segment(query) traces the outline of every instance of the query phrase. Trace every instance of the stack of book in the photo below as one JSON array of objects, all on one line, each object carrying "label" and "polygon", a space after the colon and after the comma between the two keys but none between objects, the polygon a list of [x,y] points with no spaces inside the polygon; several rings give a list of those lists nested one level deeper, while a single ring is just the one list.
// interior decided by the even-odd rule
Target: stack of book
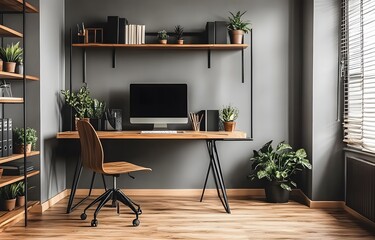
[{"label": "stack of book", "polygon": [[12,124],[12,119],[8,118],[4,118],[6,119],[0,119],[0,157],[7,157],[13,154],[13,139]]},{"label": "stack of book", "polygon": [[137,25],[131,24],[125,26],[125,44],[145,44],[145,25]]},{"label": "stack of book", "polygon": [[[5,164],[7,165],[2,165],[1,168],[4,169],[3,174],[5,176],[11,176],[24,175],[24,166],[23,162],[14,162],[10,163]],[[26,167],[26,172],[30,172],[30,171],[34,170],[34,166],[29,162],[27,162]]]}]

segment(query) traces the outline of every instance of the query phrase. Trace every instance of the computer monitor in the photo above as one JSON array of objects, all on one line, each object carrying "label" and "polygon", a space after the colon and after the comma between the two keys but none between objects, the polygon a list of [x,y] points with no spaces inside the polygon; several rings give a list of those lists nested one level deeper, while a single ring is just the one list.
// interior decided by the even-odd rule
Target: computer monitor
[{"label": "computer monitor", "polygon": [[130,123],[135,124],[154,124],[154,129],[167,129],[167,124],[186,124],[188,121],[188,112],[187,89],[187,84],[130,84]]}]

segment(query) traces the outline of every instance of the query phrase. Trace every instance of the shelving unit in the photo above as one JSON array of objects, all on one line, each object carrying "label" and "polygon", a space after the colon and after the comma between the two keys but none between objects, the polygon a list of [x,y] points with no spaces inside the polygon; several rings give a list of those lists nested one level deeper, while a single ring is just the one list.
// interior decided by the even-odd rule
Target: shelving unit
[{"label": "shelving unit", "polygon": [[[22,33],[21,33],[3,25],[3,22],[0,22],[0,36],[2,45],[3,45],[5,37],[17,38],[21,38],[22,45],[24,49],[23,55],[23,59],[26,59],[26,49],[25,45],[26,39],[26,13],[38,13],[37,8],[23,0],[0,0],[0,11],[1,19],[3,19],[5,14],[18,14],[22,15]],[[28,210],[29,210],[40,202],[32,202],[28,201],[28,178],[39,175],[40,171],[38,170],[32,170],[34,171],[26,172],[19,176],[2,176],[0,179],[0,188],[20,181],[24,181],[25,187],[25,200],[28,204],[23,207],[21,207],[9,212],[0,212],[0,230],[7,224],[24,216],[25,222],[25,226],[27,226],[28,216]],[[22,104],[23,108],[22,114],[23,118],[23,128],[26,129],[26,104],[27,100],[26,89],[26,81],[39,81],[38,77],[26,75],[26,62],[24,62],[24,73],[22,74],[12,73],[0,71],[0,80],[17,81],[22,83],[22,97],[0,97],[0,104],[3,104],[2,113],[2,118],[5,118],[4,108],[5,104]],[[2,164],[23,159],[24,169],[26,169],[27,157],[36,156],[41,153],[38,151],[34,151],[27,154],[15,154],[5,157],[0,158],[0,164]],[[26,143],[26,136],[24,139],[24,143]]]},{"label": "shelving unit", "polygon": [[72,44],[73,47],[94,48],[116,48],[139,49],[160,49],[183,50],[195,50],[193,49],[200,50],[238,50],[245,49],[249,46],[246,44],[181,44],[183,45],[175,44]]}]

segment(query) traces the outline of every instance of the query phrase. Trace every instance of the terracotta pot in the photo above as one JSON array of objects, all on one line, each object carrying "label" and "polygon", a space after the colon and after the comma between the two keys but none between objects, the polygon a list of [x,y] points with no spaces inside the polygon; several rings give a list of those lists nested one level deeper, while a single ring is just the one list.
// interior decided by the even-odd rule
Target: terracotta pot
[{"label": "terracotta pot", "polygon": [[0,71],[3,71],[3,62],[0,58]]},{"label": "terracotta pot", "polygon": [[1,209],[5,211],[11,211],[15,209],[16,203],[16,199],[11,199],[9,200],[2,200],[1,203]]},{"label": "terracotta pot", "polygon": [[25,205],[25,196],[17,196],[16,201],[16,205],[17,207],[21,207]]},{"label": "terracotta pot", "polygon": [[167,39],[163,39],[159,40],[159,43],[162,44],[167,44]]},{"label": "terracotta pot", "polygon": [[234,44],[242,44],[243,42],[244,31],[242,30],[232,30],[231,32],[230,30],[231,39],[231,43]]},{"label": "terracotta pot", "polygon": [[0,179],[1,179],[3,172],[4,169],[0,168]]},{"label": "terracotta pot", "polygon": [[184,44],[184,40],[182,38],[181,40],[177,40],[177,43],[181,45]]},{"label": "terracotta pot", "polygon": [[86,122],[90,123],[90,118],[85,118],[79,119],[81,118],[75,118],[75,130],[78,131],[77,124],[78,121],[81,120],[85,121]]},{"label": "terracotta pot", "polygon": [[[18,154],[23,154],[25,150],[24,145],[17,145],[15,146],[14,147],[14,152]],[[26,147],[26,153],[30,153],[31,152],[32,144],[27,144]]]},{"label": "terracotta pot", "polygon": [[224,122],[224,127],[225,131],[232,132],[234,131],[236,126],[236,122]]},{"label": "terracotta pot", "polygon": [[13,72],[15,72],[16,64],[15,62],[5,62],[4,65],[4,70],[7,72],[15,73]]}]

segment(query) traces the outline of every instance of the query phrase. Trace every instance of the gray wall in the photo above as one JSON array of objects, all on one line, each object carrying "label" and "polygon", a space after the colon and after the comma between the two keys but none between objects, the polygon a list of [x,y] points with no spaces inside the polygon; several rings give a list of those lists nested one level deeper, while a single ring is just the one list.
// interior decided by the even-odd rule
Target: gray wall
[{"label": "gray wall", "polygon": [[66,188],[65,181],[65,160],[59,158],[57,145],[56,134],[60,129],[61,123],[61,118],[60,109],[61,105],[59,93],[65,83],[64,28],[64,12],[65,4],[64,0],[40,0],[40,40],[41,50],[40,78],[41,86],[40,90],[41,94],[40,108],[41,120],[41,130],[40,135],[42,140],[40,145],[41,155],[41,201],[43,202],[52,197]]},{"label": "gray wall", "polygon": [[304,16],[303,63],[303,107],[304,105],[303,118],[304,129],[303,136],[303,145],[311,157],[313,166],[312,175],[305,180],[303,189],[312,200],[343,200],[344,186],[344,166],[342,148],[341,123],[337,121],[337,97],[339,33],[340,21],[340,0],[332,0],[328,1],[324,0],[306,0],[304,3]]},{"label": "gray wall", "polygon": [[[254,41],[250,43],[247,36],[245,42],[254,45],[254,142],[228,142],[218,143],[227,188],[242,188],[255,187],[256,183],[250,183],[247,178],[250,170],[249,158],[253,149],[257,149],[270,139],[277,141],[289,140],[290,110],[289,99],[294,90],[290,86],[290,79],[296,77],[294,71],[301,71],[290,67],[291,55],[295,46],[289,42],[297,32],[293,30],[294,26],[291,22],[292,11],[298,11],[292,7],[293,0],[245,0],[228,1],[222,0],[213,1],[205,0],[180,1],[166,0],[156,1],[148,0],[113,1],[87,0],[76,1],[66,0],[66,38],[70,28],[76,29],[76,23],[86,22],[86,24],[105,21],[107,15],[117,15],[127,17],[130,23],[146,24],[146,31],[157,31],[163,29],[171,31],[176,24],[182,24],[186,31],[203,31],[206,21],[225,20],[229,11],[248,10],[245,18],[252,22],[254,29]],[[111,51],[107,49],[88,50],[87,57],[88,84],[93,96],[106,101],[110,108],[122,108],[125,116],[124,129],[131,128],[128,118],[128,96],[130,83],[157,82],[189,83],[189,111],[196,111],[203,109],[217,109],[226,104],[230,103],[239,108],[240,114],[238,129],[249,133],[250,129],[249,60],[249,50],[245,51],[246,63],[246,84],[241,83],[241,52],[212,52],[212,69],[207,69],[207,53],[203,51],[173,51],[119,50],[117,56],[117,69],[111,69]],[[123,160],[151,167],[153,172],[135,174],[138,178],[134,181],[124,176],[119,185],[123,187],[136,188],[201,188],[208,163],[208,158],[204,142],[190,141],[105,141],[104,146],[109,161]],[[73,89],[79,89],[82,81],[82,60],[81,49],[74,49],[73,64]],[[69,155],[67,163],[67,183],[70,188],[76,155]],[[78,151],[77,144],[65,142],[64,151]],[[80,187],[88,187],[89,178],[86,172]],[[69,74],[67,57],[66,66]]]}]

